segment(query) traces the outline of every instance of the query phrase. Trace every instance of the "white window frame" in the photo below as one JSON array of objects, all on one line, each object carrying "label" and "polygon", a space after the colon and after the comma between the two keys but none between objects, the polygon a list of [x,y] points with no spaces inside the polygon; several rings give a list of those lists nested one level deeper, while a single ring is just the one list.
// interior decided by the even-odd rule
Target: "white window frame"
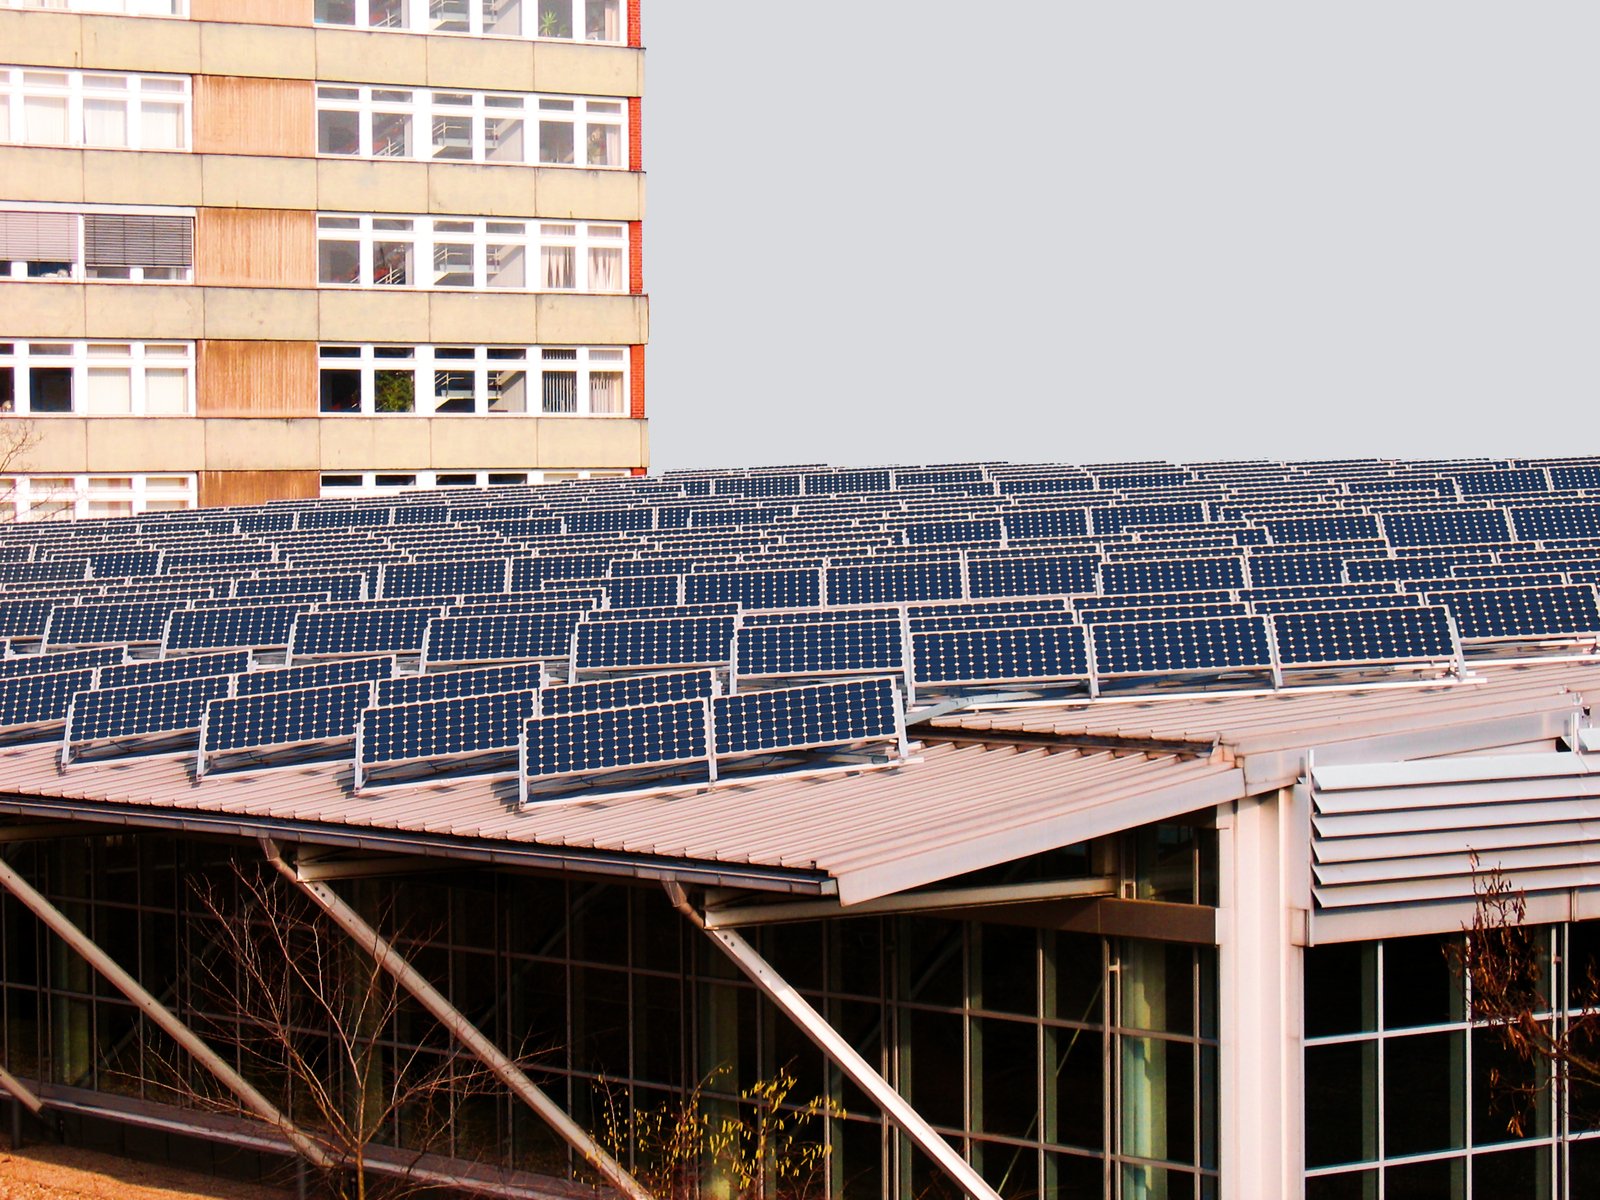
[{"label": "white window frame", "polygon": [[[437,215],[318,213],[318,287],[331,288],[514,291],[625,294],[629,291],[630,229],[626,222],[512,220]],[[522,283],[514,286],[494,283],[490,270],[494,250],[509,247],[522,251]],[[438,283],[439,254],[442,247],[465,247],[470,261],[465,271],[470,281],[457,284]],[[340,245],[353,249],[355,277],[325,277],[323,251]],[[546,272],[546,255],[570,250],[573,267],[569,287],[552,284]],[[406,261],[387,277],[378,266],[378,246],[409,248],[400,252]],[[601,254],[611,254],[615,269],[604,273],[596,268]]]},{"label": "white window frame", "polygon": [[[2,415],[48,419],[52,417],[83,417],[192,416],[195,412],[195,342],[158,340],[123,342],[102,339],[80,340],[34,338],[0,343],[0,368],[12,371],[14,408]],[[32,412],[30,400],[30,372],[35,369],[66,368],[72,371],[72,407],[70,413]],[[127,412],[97,414],[88,411],[91,371],[129,371],[130,406]],[[184,374],[184,410],[180,413],[148,413],[148,371],[181,369]],[[41,352],[41,347],[65,347],[65,353]]]},{"label": "white window frame", "polygon": [[[359,409],[343,411],[321,410],[323,416],[379,415],[400,418],[486,415],[628,419],[630,407],[630,355],[628,346],[472,346],[329,344],[319,346],[319,407],[323,371],[359,371]],[[411,412],[381,412],[376,408],[377,378],[379,371],[413,371],[413,406]],[[524,409],[517,413],[492,409],[490,375],[507,370],[524,372]],[[471,374],[470,407],[459,411],[440,411],[433,401],[437,373]],[[575,374],[573,412],[544,412],[545,374]],[[592,403],[600,386],[620,392],[616,411],[594,412]],[[613,385],[599,385],[595,376],[617,376]],[[551,352],[573,358],[549,358]],[[396,352],[410,353],[410,357],[400,357]],[[520,352],[522,358],[507,357]]]},{"label": "white window frame", "polygon": [[[197,476],[193,473],[176,472],[76,475],[40,473],[0,477],[0,523],[12,520],[25,521],[82,519],[136,515],[157,511],[188,510],[198,508]],[[107,506],[128,504],[128,511],[107,512]]]},{"label": "white window frame", "polygon": [[[71,264],[68,275],[31,276],[27,273],[28,261],[0,259],[0,281],[21,281],[33,283],[59,282],[180,284],[193,282],[193,265],[187,268],[162,268],[128,267],[128,277],[90,275],[86,263],[85,237],[82,217],[88,215],[140,215],[196,218],[196,209],[141,206],[74,205],[49,204],[0,200],[0,209],[78,216],[76,261]],[[152,272],[171,272],[157,275]]]},{"label": "white window frame", "polygon": [[[462,89],[392,87],[321,82],[316,85],[316,144],[321,157],[463,162],[496,165],[570,166],[594,170],[628,171],[630,162],[628,107],[627,98],[555,94],[470,91]],[[353,114],[358,122],[356,147],[347,151],[323,149],[322,116],[337,113]],[[568,163],[542,158],[542,123],[573,124],[574,162]],[[463,118],[470,122],[464,157],[435,156],[435,129],[438,122]],[[399,115],[409,118],[409,152],[396,152],[391,142],[375,145],[375,123],[381,117]],[[502,157],[493,132],[495,121],[521,120],[523,153],[520,158]],[[591,162],[588,153],[579,151],[614,129],[618,150],[614,162]],[[463,102],[449,102],[448,97],[461,97]]]},{"label": "white window frame", "polygon": [[[486,470],[386,472],[326,472],[321,475],[320,494],[322,498],[363,498],[389,496],[413,491],[441,489],[448,492],[456,488],[534,485],[573,479],[627,478],[631,473],[626,469],[606,468],[589,470],[515,471]],[[380,477],[390,479],[396,476],[407,476],[415,481],[410,483],[377,483]],[[439,484],[440,477],[460,479],[458,483]],[[472,477],[471,484],[464,477]]]},{"label": "white window frame", "polygon": [[0,0],[0,8],[52,11],[186,18],[188,14],[188,0]]},{"label": "white window frame", "polygon": [[[112,150],[144,150],[149,152],[188,153],[193,144],[191,76],[0,65],[0,98],[7,101],[0,119],[0,142]],[[120,98],[125,98],[123,145],[90,143],[85,132],[85,103]],[[30,140],[27,135],[26,100],[39,97],[64,100],[66,133],[65,141]],[[178,106],[178,146],[144,146],[142,115],[145,105]]]},{"label": "white window frame", "polygon": [[[529,40],[573,40],[616,45],[627,43],[627,0],[611,0],[613,28],[592,30],[587,27],[588,0],[520,0],[520,30],[510,33],[486,25],[486,10],[507,5],[490,0],[352,0],[353,21],[334,20],[318,0],[314,20],[317,25],[445,35],[507,37]],[[541,19],[544,13],[555,14],[555,24],[548,24]]]}]

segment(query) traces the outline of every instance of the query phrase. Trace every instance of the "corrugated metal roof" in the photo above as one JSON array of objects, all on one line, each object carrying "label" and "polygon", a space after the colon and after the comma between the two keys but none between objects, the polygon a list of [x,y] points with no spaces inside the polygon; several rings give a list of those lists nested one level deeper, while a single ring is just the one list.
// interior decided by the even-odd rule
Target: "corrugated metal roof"
[{"label": "corrugated metal roof", "polygon": [[[386,845],[428,837],[438,852],[489,847],[541,848],[545,860],[578,869],[627,861],[638,874],[694,874],[757,886],[836,892],[846,902],[863,900],[1280,786],[1303,774],[1307,748],[1325,762],[1418,758],[1548,740],[1563,732],[1583,694],[1600,692],[1600,663],[1480,667],[1474,683],[1158,699],[958,714],[939,719],[924,735],[935,739],[914,762],[891,768],[803,777],[776,776],[658,794],[549,802],[518,810],[514,780],[461,779],[351,793],[348,763],[311,764],[194,779],[190,757],[131,758],[60,768],[53,745],[0,749],[0,786],[14,797],[56,798],[144,819],[231,818],[237,827],[262,831],[291,823],[302,830],[384,833]],[[48,808],[41,803],[12,802],[12,811]]]}]

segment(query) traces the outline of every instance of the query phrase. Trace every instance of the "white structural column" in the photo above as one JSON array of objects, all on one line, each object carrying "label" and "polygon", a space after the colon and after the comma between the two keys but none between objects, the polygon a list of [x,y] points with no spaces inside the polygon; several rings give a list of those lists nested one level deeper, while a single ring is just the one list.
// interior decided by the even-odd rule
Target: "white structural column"
[{"label": "white structural column", "polygon": [[735,965],[822,1050],[825,1055],[878,1105],[884,1115],[968,1195],[976,1200],[1001,1200],[998,1194],[982,1177],[829,1023],[740,935],[731,929],[709,927],[703,915],[689,902],[681,886],[670,880],[663,884],[674,906],[726,953]]},{"label": "white structural column", "polygon": [[263,851],[280,874],[315,903],[485,1066],[589,1163],[612,1187],[632,1200],[653,1200],[650,1193],[482,1032],[406,961],[404,957],[326,884],[303,879],[284,861],[274,843],[262,838]]},{"label": "white structural column", "polygon": [[1303,1196],[1303,949],[1305,922],[1305,796],[1303,790],[1288,788],[1221,806],[1218,818],[1221,896],[1218,918],[1220,1010],[1219,1162],[1223,1200],[1259,1200],[1262,1196],[1292,1200]]},{"label": "white structural column", "polygon": [[300,1131],[284,1114],[222,1058],[213,1049],[143,987],[110,956],[0,858],[0,886],[4,887],[140,1010],[154,1024],[163,1030],[207,1069],[237,1097],[240,1104],[276,1128],[299,1153],[319,1167],[328,1168],[333,1163],[321,1147]]}]

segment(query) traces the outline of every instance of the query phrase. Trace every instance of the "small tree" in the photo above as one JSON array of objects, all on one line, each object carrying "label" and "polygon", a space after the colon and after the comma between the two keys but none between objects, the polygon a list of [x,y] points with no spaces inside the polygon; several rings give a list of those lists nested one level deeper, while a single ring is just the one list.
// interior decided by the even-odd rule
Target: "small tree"
[{"label": "small tree", "polygon": [[8,418],[0,422],[0,504],[11,504],[12,510],[11,521],[18,517],[15,507],[17,489],[15,474],[26,469],[28,456],[41,439],[33,421],[20,418]]},{"label": "small tree", "polygon": [[1464,937],[1446,949],[1458,979],[1466,986],[1471,1021],[1489,1026],[1510,1058],[1528,1069],[1513,1080],[1495,1066],[1488,1072],[1493,1104],[1507,1111],[1507,1132],[1520,1137],[1546,1088],[1538,1076],[1548,1070],[1566,1094],[1600,1094],[1600,972],[1592,959],[1581,965],[1569,963],[1568,1016],[1541,1016],[1553,1010],[1546,959],[1537,928],[1526,924],[1527,900],[1498,867],[1482,872],[1473,856],[1475,911]]},{"label": "small tree", "polygon": [[[436,1185],[419,1169],[426,1155],[448,1153],[453,1111],[464,1100],[505,1093],[486,1067],[440,1038],[437,1053],[397,1045],[395,1024],[408,1016],[424,1021],[378,959],[355,947],[323,912],[265,868],[234,861],[222,881],[197,881],[193,886],[204,937],[189,958],[193,992],[191,1023],[211,1044],[236,1055],[241,1072],[291,1118],[333,1165],[320,1171],[325,1192],[344,1200],[402,1197]],[[146,1048],[179,1100],[236,1116],[258,1119],[215,1081],[159,1049]],[[373,1171],[371,1150],[404,1127],[405,1153],[385,1156],[385,1170]]]}]

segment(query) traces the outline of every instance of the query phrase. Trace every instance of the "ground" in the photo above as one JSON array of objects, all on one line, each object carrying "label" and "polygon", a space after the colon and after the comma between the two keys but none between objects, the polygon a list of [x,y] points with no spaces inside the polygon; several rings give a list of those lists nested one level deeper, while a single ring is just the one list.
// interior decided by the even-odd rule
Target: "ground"
[{"label": "ground", "polygon": [[254,1184],[226,1182],[179,1170],[58,1145],[31,1144],[14,1154],[0,1137],[0,1200],[280,1200],[289,1195]]}]

